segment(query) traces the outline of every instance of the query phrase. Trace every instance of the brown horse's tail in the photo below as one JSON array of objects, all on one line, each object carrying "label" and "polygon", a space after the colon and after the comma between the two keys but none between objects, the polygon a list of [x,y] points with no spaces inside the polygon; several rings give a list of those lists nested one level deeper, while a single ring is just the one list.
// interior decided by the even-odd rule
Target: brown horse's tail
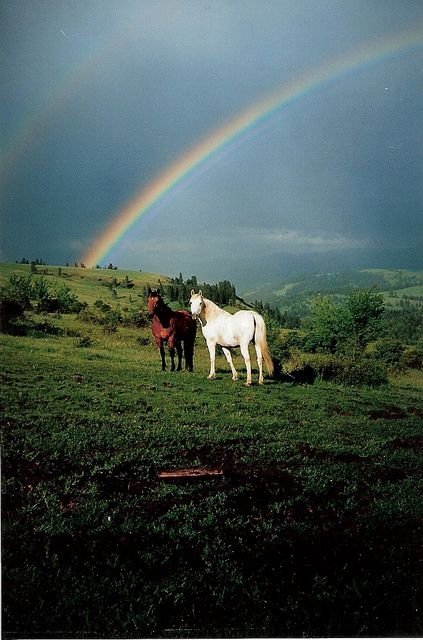
[{"label": "brown horse's tail", "polygon": [[266,328],[265,323],[262,317],[258,314],[254,314],[255,324],[255,331],[254,340],[259,346],[261,350],[263,358],[268,373],[271,377],[274,372],[274,366],[272,358],[268,347],[266,335]]}]

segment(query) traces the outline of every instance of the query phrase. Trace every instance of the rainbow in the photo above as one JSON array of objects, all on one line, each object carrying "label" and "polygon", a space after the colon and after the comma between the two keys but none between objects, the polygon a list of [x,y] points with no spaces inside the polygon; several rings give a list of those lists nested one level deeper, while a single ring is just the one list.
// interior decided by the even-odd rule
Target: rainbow
[{"label": "rainbow", "polygon": [[92,266],[103,263],[111,251],[131,229],[140,217],[151,210],[168,196],[174,193],[177,186],[182,187],[192,180],[194,172],[205,165],[218,151],[222,151],[235,142],[241,143],[255,127],[260,127],[282,109],[287,107],[300,98],[347,73],[352,72],[367,64],[374,63],[423,44],[423,33],[422,29],[400,33],[365,45],[333,61],[328,62],[315,68],[251,106],[206,137],[190,149],[148,184],[140,189],[120,210],[105,229],[94,240],[81,259],[85,265]]}]

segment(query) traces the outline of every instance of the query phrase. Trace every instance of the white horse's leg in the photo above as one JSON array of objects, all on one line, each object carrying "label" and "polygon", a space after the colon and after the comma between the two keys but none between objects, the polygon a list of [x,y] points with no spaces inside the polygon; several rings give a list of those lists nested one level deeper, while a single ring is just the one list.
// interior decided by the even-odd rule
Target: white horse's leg
[{"label": "white horse's leg", "polygon": [[246,344],[244,343],[240,345],[240,349],[243,357],[244,357],[245,363],[247,370],[247,379],[245,384],[249,387],[252,383],[251,368],[251,361],[248,347],[249,343],[247,342]]},{"label": "white horse's leg", "polygon": [[236,370],[233,364],[232,356],[230,350],[224,347],[222,347],[222,349],[232,372],[232,380],[236,381],[237,379],[238,381],[238,375]]},{"label": "white horse's leg", "polygon": [[210,358],[210,372],[208,376],[208,379],[214,379],[215,377],[215,344],[216,343],[207,341],[207,345],[209,350]]},{"label": "white horse's leg", "polygon": [[264,381],[263,376],[263,359],[261,347],[256,343],[255,346],[257,361],[259,372],[259,384],[263,384]]}]

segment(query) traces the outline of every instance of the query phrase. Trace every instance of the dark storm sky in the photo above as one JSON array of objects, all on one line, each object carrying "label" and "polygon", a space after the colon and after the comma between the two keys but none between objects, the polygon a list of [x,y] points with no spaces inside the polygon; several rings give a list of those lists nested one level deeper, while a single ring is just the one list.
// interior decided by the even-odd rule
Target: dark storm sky
[{"label": "dark storm sky", "polygon": [[422,239],[423,165],[422,125],[423,121],[423,5],[419,2],[379,0],[208,0],[55,0],[3,0],[1,7],[2,163],[1,188],[2,226],[1,260],[41,257],[52,265],[78,260],[125,203],[202,138],[268,94],[311,70],[377,41],[388,43],[403,34],[420,32],[420,43],[367,62],[304,95],[279,112],[260,130],[214,162],[187,185],[166,197],[166,202],[143,215],[124,240],[113,248],[108,258],[121,267],[214,278],[203,256],[213,256],[220,267],[228,258],[242,262],[264,253],[302,254],[311,251],[349,250],[368,247],[397,248],[416,245]]}]

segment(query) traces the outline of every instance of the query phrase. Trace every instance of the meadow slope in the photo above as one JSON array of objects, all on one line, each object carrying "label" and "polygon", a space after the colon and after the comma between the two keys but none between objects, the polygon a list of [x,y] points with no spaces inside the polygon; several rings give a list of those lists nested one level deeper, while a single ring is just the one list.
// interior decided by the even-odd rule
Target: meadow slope
[{"label": "meadow slope", "polygon": [[[162,373],[149,328],[120,327],[111,335],[75,315],[34,316],[34,329],[27,335],[1,335],[3,632],[4,638],[45,637],[193,637],[422,636],[423,626],[421,617],[422,461],[423,373],[418,371],[397,377],[378,389],[344,387],[328,383],[297,385],[266,379],[264,386],[244,387],[243,359],[234,358],[242,379],[234,384],[223,356],[217,358],[217,380],[207,381],[208,357],[201,331],[197,335],[194,372]],[[161,471],[210,470],[216,475],[166,479]]]}]

